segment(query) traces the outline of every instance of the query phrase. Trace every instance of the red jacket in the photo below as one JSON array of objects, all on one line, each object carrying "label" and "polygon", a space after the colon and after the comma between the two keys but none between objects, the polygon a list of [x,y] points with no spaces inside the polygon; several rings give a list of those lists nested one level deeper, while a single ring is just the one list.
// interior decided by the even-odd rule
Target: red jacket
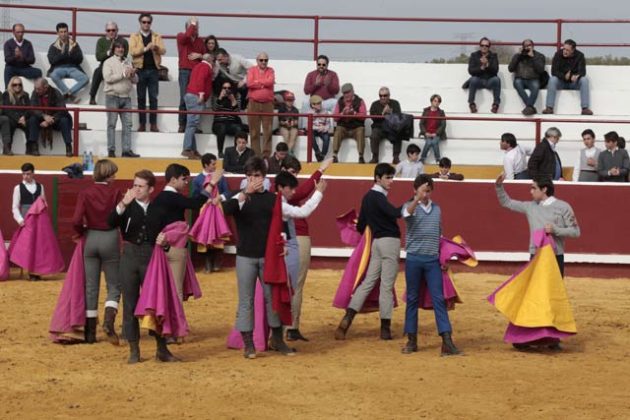
[{"label": "red jacket", "polygon": [[198,36],[193,41],[192,36],[195,25],[190,24],[185,32],[181,32],[177,34],[177,46],[179,59],[178,62],[178,67],[181,69],[190,69],[195,68],[196,64],[200,63],[201,59],[193,61],[188,59],[188,53],[197,53],[204,54],[206,51],[204,40]]},{"label": "red jacket", "polygon": [[77,199],[75,210],[72,220],[73,226],[77,233],[83,234],[86,225],[88,229],[105,230],[111,230],[108,221],[109,214],[113,211],[118,203],[123,198],[120,190],[109,184],[103,183],[95,183],[79,192]]},{"label": "red jacket", "polygon": [[248,69],[247,76],[248,98],[256,102],[265,103],[273,102],[274,96],[275,73],[272,67],[267,67],[262,73],[257,65]]},{"label": "red jacket", "polygon": [[324,100],[334,98],[340,90],[338,75],[333,71],[327,70],[325,74],[320,77],[319,84],[317,80],[319,73],[318,69],[307,73],[304,85],[304,93],[308,95],[319,95]]},{"label": "red jacket", "polygon": [[212,84],[213,72],[212,65],[206,61],[202,61],[199,65],[195,66],[192,70],[187,88],[185,93],[191,93],[197,95],[202,92],[204,93],[204,99],[207,100],[212,95]]}]

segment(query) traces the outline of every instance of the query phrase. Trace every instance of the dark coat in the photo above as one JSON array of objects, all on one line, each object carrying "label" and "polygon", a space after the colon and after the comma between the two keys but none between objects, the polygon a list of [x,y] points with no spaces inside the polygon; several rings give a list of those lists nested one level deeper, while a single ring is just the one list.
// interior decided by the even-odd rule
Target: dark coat
[{"label": "dark coat", "polygon": [[553,149],[549,142],[545,137],[535,148],[528,162],[528,171],[529,175],[532,179],[538,176],[547,176],[553,179],[555,171],[556,159],[558,159],[562,171],[562,166],[561,161],[557,153]]}]

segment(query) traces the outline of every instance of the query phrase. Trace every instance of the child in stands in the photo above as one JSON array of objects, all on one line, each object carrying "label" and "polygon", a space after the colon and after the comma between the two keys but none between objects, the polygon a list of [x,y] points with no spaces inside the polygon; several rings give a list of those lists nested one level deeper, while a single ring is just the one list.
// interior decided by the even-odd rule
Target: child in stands
[{"label": "child in stands", "polygon": [[294,106],[295,100],[295,96],[291,91],[286,91],[283,96],[285,102],[279,106],[278,111],[279,116],[278,117],[280,127],[279,131],[283,138],[285,143],[287,143],[289,150],[289,152],[293,157],[294,153],[294,149],[298,134],[298,117],[292,116],[285,116],[281,114],[298,114],[299,110]]},{"label": "child in stands", "polygon": [[406,152],[407,156],[407,160],[402,161],[396,165],[396,171],[394,175],[402,178],[406,178],[415,179],[419,175],[424,173],[424,169],[423,164],[419,159],[420,153],[420,149],[417,145],[412,143],[407,146]]},{"label": "child in stands", "polygon": [[431,178],[439,178],[445,180],[451,180],[464,181],[464,175],[451,172],[452,163],[449,158],[444,157],[440,159],[438,164],[439,168],[439,171],[435,173],[430,175]]}]

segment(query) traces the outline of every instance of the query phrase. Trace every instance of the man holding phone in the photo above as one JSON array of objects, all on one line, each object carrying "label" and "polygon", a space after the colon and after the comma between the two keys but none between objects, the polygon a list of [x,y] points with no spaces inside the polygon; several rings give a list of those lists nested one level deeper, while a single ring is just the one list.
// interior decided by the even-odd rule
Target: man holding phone
[{"label": "man holding phone", "polygon": [[[514,80],[513,85],[526,107],[522,110],[523,115],[529,116],[537,113],[535,105],[539,91],[541,87],[541,77],[545,71],[545,56],[534,49],[534,42],[530,39],[525,39],[522,43],[522,47],[520,51],[513,56],[508,68],[509,72],[514,73]],[[528,96],[526,89],[531,92]]]}]

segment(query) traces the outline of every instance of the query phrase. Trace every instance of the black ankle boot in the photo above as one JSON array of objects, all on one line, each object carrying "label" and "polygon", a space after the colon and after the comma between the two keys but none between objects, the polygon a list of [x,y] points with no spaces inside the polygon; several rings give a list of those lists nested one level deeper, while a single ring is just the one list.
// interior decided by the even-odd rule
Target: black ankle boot
[{"label": "black ankle boot", "polygon": [[86,318],[86,322],[85,326],[84,335],[85,343],[91,344],[96,343],[96,333],[97,319],[95,318]]},{"label": "black ankle boot", "polygon": [[129,341],[129,344],[130,352],[128,360],[128,364],[134,364],[140,362],[140,354],[139,341]]},{"label": "black ankle boot", "polygon": [[71,144],[67,144],[65,145],[66,151],[66,157],[72,157],[73,155],[72,150],[72,146]]},{"label": "black ankle boot", "polygon": [[309,340],[301,334],[301,332],[297,328],[295,329],[288,329],[287,332],[287,341],[297,341],[299,340],[308,342]]},{"label": "black ankle boot", "polygon": [[461,351],[455,346],[452,340],[450,332],[445,332],[440,334],[442,338],[441,356],[461,355]]},{"label": "black ankle boot", "polygon": [[119,345],[119,338],[115,330],[115,320],[117,312],[116,308],[110,307],[106,307],[105,309],[103,327],[104,332],[107,334],[108,340],[111,344],[115,345]]},{"label": "black ankle boot", "polygon": [[241,332],[241,336],[244,344],[244,357],[247,359],[256,359],[256,351],[253,340],[253,331],[248,331],[246,332]]},{"label": "black ankle boot", "polygon": [[380,336],[381,340],[392,340],[392,336],[390,326],[391,328],[391,320],[389,319],[381,319]]},{"label": "black ankle boot", "polygon": [[285,342],[283,338],[283,332],[282,327],[276,327],[272,329],[272,336],[270,342],[269,349],[277,351],[284,355],[291,356],[295,355],[295,349],[290,348]]},{"label": "black ankle boot", "polygon": [[156,360],[163,362],[177,362],[182,361],[173,355],[169,350],[167,346],[166,339],[162,336],[156,334],[157,349],[156,352]]},{"label": "black ankle boot", "polygon": [[417,343],[417,334],[413,334],[409,333],[406,335],[408,336],[408,340],[405,346],[401,351],[404,354],[410,354],[414,352],[417,352],[418,348]]},{"label": "black ankle boot", "polygon": [[357,312],[354,309],[348,308],[338,327],[335,332],[335,340],[345,340],[346,333],[350,327],[355,316]]}]

